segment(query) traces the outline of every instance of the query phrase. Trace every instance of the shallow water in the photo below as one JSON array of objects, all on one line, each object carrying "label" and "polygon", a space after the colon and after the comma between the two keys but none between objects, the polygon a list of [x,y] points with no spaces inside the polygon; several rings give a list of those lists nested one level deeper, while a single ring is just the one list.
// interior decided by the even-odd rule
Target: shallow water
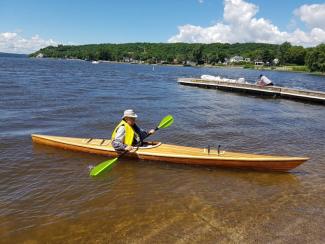
[{"label": "shallow water", "polygon": [[[264,98],[178,85],[176,81],[177,77],[197,77],[203,74],[219,75],[230,78],[244,77],[253,82],[261,71],[237,69],[176,67],[140,65],[114,64],[94,64],[78,61],[14,58],[0,58],[0,164],[0,242],[18,243],[24,241],[32,243],[56,242],[173,243],[222,243],[257,242],[324,243],[325,207],[325,111],[324,106],[279,99]],[[289,173],[267,173],[231,170],[122,159],[113,170],[101,177],[95,179],[88,177],[89,167],[103,161],[105,157],[61,150],[31,143],[30,133],[83,137],[108,137],[126,108],[133,108],[139,115],[139,124],[145,128],[153,128],[166,114],[172,114],[176,122],[167,129],[159,131],[152,139],[168,143],[200,147],[221,145],[224,150],[312,157],[309,161]],[[264,71],[277,85],[325,91],[325,77],[306,74]]]}]

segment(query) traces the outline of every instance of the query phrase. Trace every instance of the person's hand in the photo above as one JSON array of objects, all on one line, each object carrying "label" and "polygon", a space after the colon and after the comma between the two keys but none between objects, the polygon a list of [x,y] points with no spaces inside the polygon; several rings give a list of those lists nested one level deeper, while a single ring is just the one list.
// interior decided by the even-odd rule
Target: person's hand
[{"label": "person's hand", "polygon": [[156,132],[154,131],[156,130],[152,129],[147,133],[150,135],[154,134]]},{"label": "person's hand", "polygon": [[124,149],[127,151],[131,152],[134,148],[133,146],[128,146]]}]

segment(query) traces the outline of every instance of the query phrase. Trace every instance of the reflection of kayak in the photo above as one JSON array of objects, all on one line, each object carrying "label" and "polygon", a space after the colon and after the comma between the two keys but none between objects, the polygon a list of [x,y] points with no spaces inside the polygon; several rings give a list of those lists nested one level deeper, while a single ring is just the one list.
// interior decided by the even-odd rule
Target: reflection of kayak
[{"label": "reflection of kayak", "polygon": [[[301,157],[273,156],[239,153],[224,151],[213,150],[209,151],[207,149],[187,147],[160,143],[161,142],[149,142],[144,147],[140,147],[136,152],[126,154],[126,156],[142,159],[158,161],[162,161],[185,164],[215,166],[230,168],[239,168],[257,170],[287,171],[296,167],[305,162],[309,158]],[[110,140],[104,139],[78,138],[51,136],[32,134],[32,140],[37,143],[44,144],[65,149],[104,155],[108,155],[113,157],[118,156],[111,145]]]}]

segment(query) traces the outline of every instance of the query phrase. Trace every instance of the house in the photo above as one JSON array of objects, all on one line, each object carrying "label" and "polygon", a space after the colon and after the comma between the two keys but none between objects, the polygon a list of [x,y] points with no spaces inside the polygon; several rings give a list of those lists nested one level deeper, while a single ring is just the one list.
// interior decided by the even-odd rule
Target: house
[{"label": "house", "polygon": [[133,59],[128,57],[123,57],[123,62],[130,63],[134,60]]},{"label": "house", "polygon": [[264,65],[264,62],[262,61],[255,61],[255,65]]},{"label": "house", "polygon": [[234,63],[243,62],[244,60],[245,59],[241,56],[235,56],[230,58],[230,63]]},{"label": "house", "polygon": [[188,60],[184,62],[183,65],[186,66],[196,66],[196,63],[191,61],[188,61]]},{"label": "house", "polygon": [[35,57],[38,58],[43,58],[45,56],[41,53],[40,53]]},{"label": "house", "polygon": [[225,58],[223,63],[224,65],[228,65],[229,61],[229,59],[227,58]]},{"label": "house", "polygon": [[277,65],[279,63],[279,59],[275,58],[274,60],[273,58],[273,64]]}]

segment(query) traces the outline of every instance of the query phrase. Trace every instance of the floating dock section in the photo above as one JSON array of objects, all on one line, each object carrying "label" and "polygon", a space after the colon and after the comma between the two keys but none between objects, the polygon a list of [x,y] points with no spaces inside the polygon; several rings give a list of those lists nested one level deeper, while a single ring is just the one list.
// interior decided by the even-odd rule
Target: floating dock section
[{"label": "floating dock section", "polygon": [[262,87],[254,84],[234,82],[219,81],[213,80],[207,80],[192,78],[178,78],[178,83],[184,85],[193,86],[211,89],[217,89],[227,91],[246,93],[264,96],[276,98],[278,97],[280,98],[291,99],[299,101],[309,102],[316,103],[325,104],[325,92],[316,91],[308,90],[304,90],[281,87],[275,86],[268,86]]}]

